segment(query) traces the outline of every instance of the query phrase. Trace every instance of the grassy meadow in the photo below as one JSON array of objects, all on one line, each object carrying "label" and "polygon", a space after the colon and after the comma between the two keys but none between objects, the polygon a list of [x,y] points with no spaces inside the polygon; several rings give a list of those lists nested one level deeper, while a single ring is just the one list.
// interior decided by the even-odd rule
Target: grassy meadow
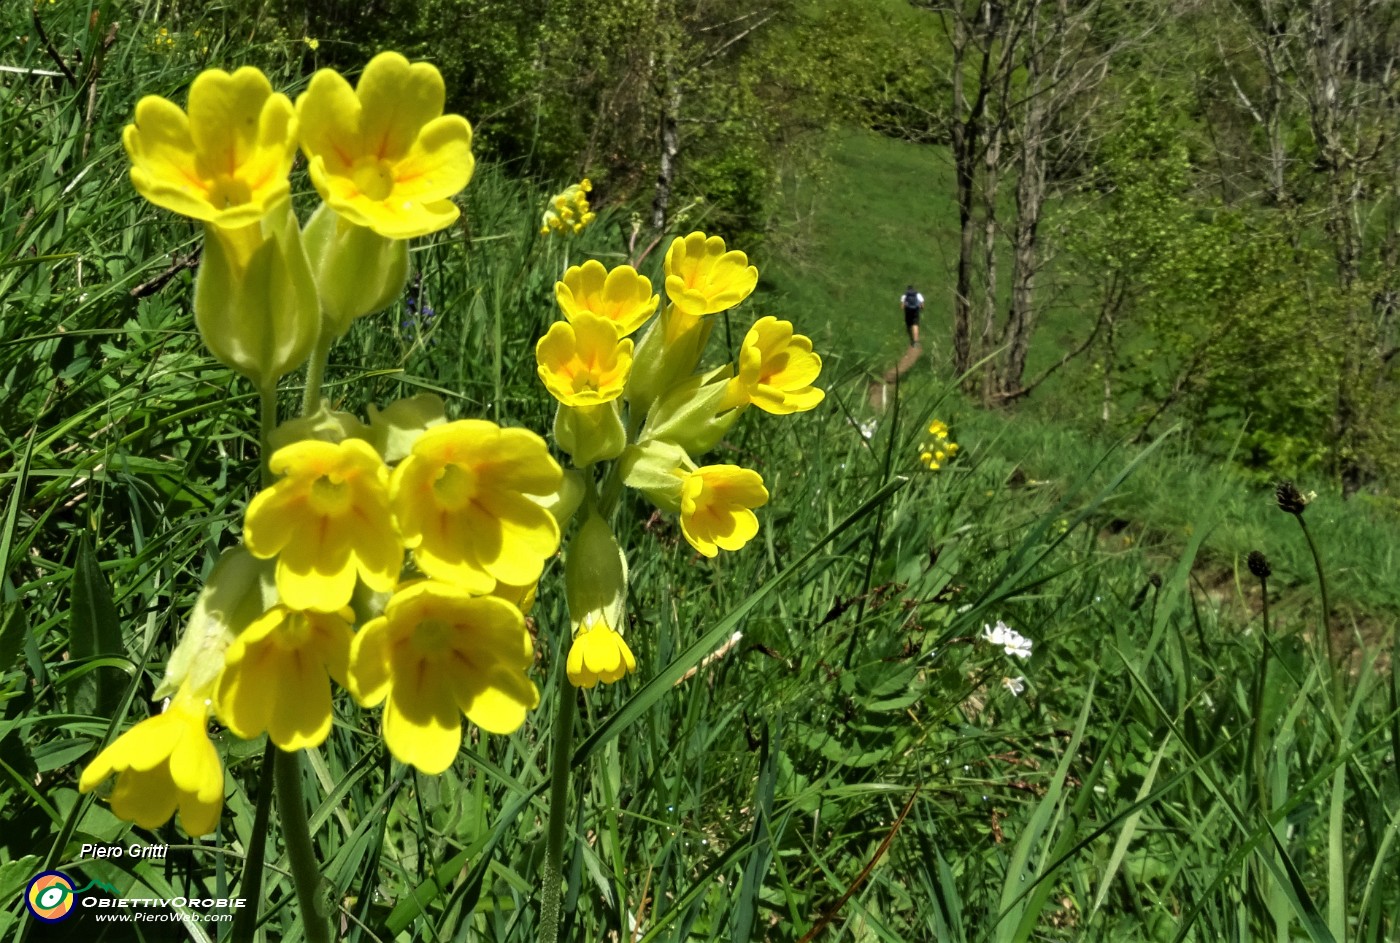
[{"label": "grassy meadow", "polygon": [[[944,150],[851,131],[834,136],[819,174],[791,185],[778,236],[752,255],[760,287],[714,331],[706,363],[725,362],[758,316],[787,317],[823,357],[823,404],[788,418],[746,411],[715,458],[760,471],[769,493],[758,536],[742,550],[707,560],[687,544],[677,520],[626,491],[612,524],[630,565],[628,640],[639,668],[622,682],[577,692],[560,683],[571,632],[561,560],[548,563],[531,616],[540,706],[509,736],[467,728],[458,761],[435,777],[393,760],[379,736],[380,714],[338,694],[331,735],[299,765],[324,916],[335,939],[351,941],[535,941],[550,819],[551,737],[563,690],[576,706],[559,939],[574,941],[849,941],[855,943],[1078,941],[1392,941],[1400,934],[1400,669],[1394,664],[1399,506],[1380,496],[1343,501],[1324,485],[1299,518],[1279,510],[1271,488],[1195,451],[1188,430],[1165,426],[1146,443],[1103,438],[1071,372],[1011,412],[985,412],[961,396],[943,350],[956,229]],[[112,7],[40,3],[44,37],[21,7],[6,7],[0,90],[0,676],[0,940],[309,940],[272,799],[270,745],[210,728],[225,771],[224,812],[214,834],[192,840],[173,823],[142,830],[77,786],[83,767],[121,732],[162,709],[153,692],[219,552],[236,544],[261,463],[258,392],[208,355],[191,318],[199,226],[144,202],[131,188],[120,136],[141,93],[183,98],[200,68],[256,62],[294,99],[317,55],[307,42],[221,6],[199,21],[163,21],[154,5],[108,32]],[[626,262],[630,207],[601,204],[599,221],[567,244],[537,233],[546,198],[571,181],[526,179],[482,155],[454,226],[411,245],[412,301],[360,320],[331,350],[324,396],[348,413],[427,391],[443,398],[450,418],[483,418],[549,435],[555,407],[536,376],[534,345],[556,319],[554,285],[569,264]],[[26,888],[45,870],[104,884],[111,898],[250,898],[228,921],[43,924],[25,909]],[[876,413],[868,389],[906,346],[894,299],[909,280],[925,292],[928,352]],[[945,421],[959,452],[930,472],[918,459],[932,421]],[[1074,323],[1069,309],[1043,331],[1030,368],[1053,361]],[[95,859],[83,845],[169,845],[164,860]],[[1024,660],[982,637],[1000,621],[1034,643]],[[280,416],[296,415],[307,381],[294,372],[275,391]],[[302,161],[292,173],[301,215],[315,199]],[[637,265],[659,286],[662,250]]]}]

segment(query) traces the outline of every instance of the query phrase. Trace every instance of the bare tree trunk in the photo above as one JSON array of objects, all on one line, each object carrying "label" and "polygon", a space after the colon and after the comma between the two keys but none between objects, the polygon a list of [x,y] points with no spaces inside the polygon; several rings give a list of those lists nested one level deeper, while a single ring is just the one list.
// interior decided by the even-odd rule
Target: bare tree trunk
[{"label": "bare tree trunk", "polygon": [[668,214],[679,150],[678,123],[682,97],[669,60],[666,68],[667,88],[662,100],[662,110],[660,118],[660,130],[661,146],[652,212],[652,227],[658,232],[665,231],[668,219]]},{"label": "bare tree trunk", "polygon": [[997,204],[1000,179],[1000,164],[1003,133],[1001,124],[997,123],[989,129],[987,145],[984,152],[983,211],[983,277],[982,319],[976,358],[983,361],[980,391],[983,403],[989,405],[996,390],[996,374],[994,360],[990,359],[995,347],[998,284],[997,243],[998,227]]},{"label": "bare tree trunk", "polygon": [[662,88],[659,97],[659,140],[660,148],[651,219],[652,228],[659,234],[665,231],[679,152],[679,120],[682,97],[675,59],[677,42],[675,0],[655,0],[653,10],[656,40],[660,46]]},{"label": "bare tree trunk", "polygon": [[969,104],[964,83],[964,71],[971,35],[967,20],[959,10],[954,12],[951,33],[953,58],[952,75],[954,118],[951,124],[951,140],[955,172],[960,237],[953,304],[953,363],[955,375],[963,376],[971,368],[972,272],[976,239],[974,215],[976,164],[987,94],[986,76],[990,54],[984,49],[976,98]]},{"label": "bare tree trunk", "polygon": [[1016,214],[1013,226],[1013,263],[1010,307],[1004,337],[1006,352],[999,382],[999,392],[1006,393],[1019,389],[1022,385],[1035,318],[1034,298],[1036,274],[1039,266],[1038,233],[1046,196],[1046,123],[1048,106],[1043,65],[1044,52],[1039,29],[1039,0],[1031,0],[1028,22],[1028,51],[1024,60],[1027,98],[1019,136],[1020,167],[1016,190]]}]

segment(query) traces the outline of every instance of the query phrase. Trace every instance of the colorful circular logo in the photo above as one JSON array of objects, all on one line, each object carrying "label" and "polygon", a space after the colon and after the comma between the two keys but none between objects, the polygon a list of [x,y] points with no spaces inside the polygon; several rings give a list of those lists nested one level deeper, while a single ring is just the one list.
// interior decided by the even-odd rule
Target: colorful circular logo
[{"label": "colorful circular logo", "polygon": [[25,901],[30,913],[38,920],[50,923],[60,922],[70,916],[75,906],[74,886],[71,880],[66,874],[56,871],[48,871],[40,874],[31,880],[26,891]]}]

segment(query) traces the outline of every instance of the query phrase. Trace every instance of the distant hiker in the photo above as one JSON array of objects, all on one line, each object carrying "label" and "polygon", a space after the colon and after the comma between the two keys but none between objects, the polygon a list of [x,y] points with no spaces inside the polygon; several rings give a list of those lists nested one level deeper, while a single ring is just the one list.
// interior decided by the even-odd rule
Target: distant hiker
[{"label": "distant hiker", "polygon": [[906,328],[910,339],[910,347],[919,347],[919,330],[921,313],[924,306],[924,297],[912,285],[908,285],[900,300]]}]

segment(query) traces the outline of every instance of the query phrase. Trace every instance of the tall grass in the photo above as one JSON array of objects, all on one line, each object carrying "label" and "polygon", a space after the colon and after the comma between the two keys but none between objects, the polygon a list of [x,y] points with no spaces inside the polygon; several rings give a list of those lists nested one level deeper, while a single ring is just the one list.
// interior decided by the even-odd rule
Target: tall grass
[{"label": "tall grass", "polygon": [[[758,541],[713,563],[694,556],[673,522],[633,504],[618,535],[630,554],[637,677],[580,695],[575,818],[568,835],[563,940],[849,940],[856,941],[1392,939],[1400,929],[1396,834],[1400,829],[1400,678],[1394,665],[1389,512],[1317,501],[1308,511],[1339,596],[1368,634],[1338,698],[1307,634],[1317,627],[1309,561],[1295,526],[1244,483],[1199,462],[1170,435],[1143,448],[1093,444],[1065,430],[976,413],[925,370],[877,417],[866,406],[866,377],[885,351],[836,334],[857,299],[794,292],[784,314],[815,336],[826,359],[827,405],[794,423],[746,415],[726,459],[760,470],[772,494]],[[265,783],[257,775],[264,744],[217,735],[229,771],[222,831],[192,844],[171,826],[146,835],[75,789],[79,769],[108,735],[159,708],[149,699],[198,589],[257,483],[254,393],[202,354],[190,317],[192,229],[140,204],[127,186],[117,137],[139,91],[176,95],[200,61],[262,63],[291,85],[302,53],[238,20],[250,48],[174,51],[150,46],[155,19],[123,27],[103,66],[91,119],[83,79],[3,73],[4,185],[0,205],[0,557],[0,936],[66,939],[27,916],[19,897],[31,876],[49,867],[107,881],[123,896],[238,896]],[[330,740],[311,756],[306,784],[325,893],[346,940],[531,940],[536,933],[550,700],[512,737],[470,736],[459,763],[439,778],[391,762],[366,715],[341,698]],[[332,402],[350,411],[423,389],[443,395],[453,416],[483,416],[546,431],[551,416],[529,353],[547,324],[565,250],[535,237],[542,192],[485,161],[464,197],[464,225],[414,252],[419,318],[400,307],[361,324],[333,350]],[[266,940],[300,939],[291,883],[274,835],[253,933]],[[541,688],[561,669],[568,622],[553,565],[534,609]],[[58,49],[94,62],[113,6],[89,30],[87,9],[56,4],[40,11]],[[963,453],[935,474],[917,464],[916,443],[933,417],[951,420]],[[167,862],[83,859],[83,842],[170,842]],[[130,926],[109,939],[232,939],[232,924]],[[1261,548],[1274,566],[1272,625],[1257,614],[1258,583],[1234,560]],[[892,175],[850,219],[875,231],[893,225]],[[1026,663],[978,640],[999,619],[1036,642]],[[604,219],[568,256],[620,259],[620,231]],[[33,37],[4,65],[58,71]],[[769,311],[763,288],[731,325]],[[879,316],[897,334],[892,288]],[[281,389],[289,407],[302,392],[292,376]],[[1017,698],[1001,682],[1022,675],[1028,688]]]}]

